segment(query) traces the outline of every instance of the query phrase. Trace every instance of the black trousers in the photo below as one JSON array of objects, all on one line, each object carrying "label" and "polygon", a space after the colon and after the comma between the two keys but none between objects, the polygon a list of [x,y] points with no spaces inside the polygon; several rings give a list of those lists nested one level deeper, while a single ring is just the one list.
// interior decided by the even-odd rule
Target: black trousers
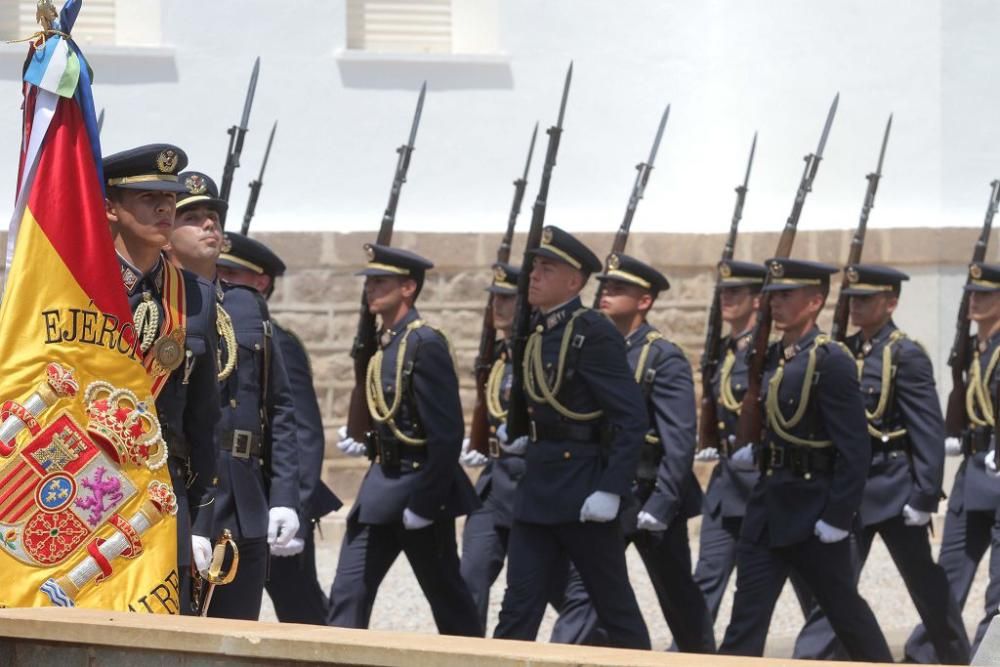
[{"label": "black trousers", "polygon": [[737,583],[732,617],[719,653],[749,656],[762,656],[771,619],[777,600],[790,573],[794,571],[811,591],[820,607],[828,614],[831,625],[853,661],[892,662],[891,652],[870,608],[857,592],[855,569],[852,563],[852,547],[848,539],[825,545],[814,536],[806,541],[789,546],[773,548],[741,539],[737,549]]},{"label": "black trousers", "polygon": [[[259,619],[265,580],[267,576],[269,549],[265,538],[254,539],[237,539],[236,543],[239,551],[239,561],[235,579],[228,584],[216,586],[209,608],[208,617],[253,620]],[[224,565],[224,571],[231,566],[231,557],[228,553]]]},{"label": "black trousers", "polygon": [[[977,629],[971,650],[973,656],[992,618],[1000,605],[1000,529],[993,511],[954,511],[949,509],[946,514],[938,563],[943,569],[949,582],[952,593],[960,609],[965,606],[978,566],[986,551],[990,550],[989,570],[990,574],[985,599],[985,614]],[[905,646],[905,654],[908,661],[928,664],[941,663],[927,628],[921,623],[911,634]]]},{"label": "black trousers", "polygon": [[482,636],[483,632],[473,600],[460,575],[454,519],[444,519],[420,530],[406,530],[401,522],[387,525],[362,524],[353,519],[348,523],[330,596],[330,608],[327,620],[328,625],[362,629],[368,627],[374,602],[379,586],[400,552],[404,553],[430,606],[439,632],[448,635]]},{"label": "black trousers", "polygon": [[700,538],[699,555],[693,578],[703,595],[707,609],[713,621],[717,618],[721,602],[736,564],[736,553],[740,530],[742,525],[742,517],[724,518],[719,511],[717,517],[703,511]]},{"label": "black trousers", "polygon": [[[859,572],[868,558],[875,535],[881,536],[895,564],[927,631],[928,636],[941,662],[947,664],[968,664],[970,660],[970,647],[958,605],[952,594],[948,579],[943,569],[933,561],[927,526],[906,526],[903,517],[899,516],[880,523],[864,527],[857,538]],[[805,626],[797,639],[793,657],[799,659],[847,659],[847,653],[837,639],[823,611],[814,606],[810,613]]]},{"label": "black trousers", "polygon": [[269,577],[265,585],[266,590],[272,602],[278,620],[282,622],[326,625],[329,603],[327,596],[319,585],[316,567],[314,530],[306,532],[304,549],[300,554],[293,556],[271,558]]},{"label": "black trousers", "polygon": [[[493,510],[482,508],[467,516],[463,536],[460,571],[480,615],[480,621],[485,629],[487,620],[490,590],[499,575],[507,556],[510,528],[494,524]],[[561,577],[554,578],[549,589],[549,602],[557,612],[563,604],[568,573],[564,571]]]},{"label": "black trousers", "polygon": [[607,633],[608,645],[625,648],[650,649],[650,639],[627,574],[620,522],[616,520],[605,523],[592,522],[545,525],[514,521],[510,536],[506,591],[494,637],[534,641],[543,616],[552,581],[562,576],[570,561],[574,565],[591,600],[600,623]]},{"label": "black trousers", "polygon": [[[657,597],[661,609],[679,651],[701,653],[715,653],[713,624],[700,589],[691,576],[691,562],[686,519],[680,518],[672,521],[666,531],[656,532],[637,530],[629,535],[625,545],[634,544],[643,561]],[[579,644],[608,645],[608,639],[577,569],[571,566],[565,599],[551,637],[551,642]]]}]

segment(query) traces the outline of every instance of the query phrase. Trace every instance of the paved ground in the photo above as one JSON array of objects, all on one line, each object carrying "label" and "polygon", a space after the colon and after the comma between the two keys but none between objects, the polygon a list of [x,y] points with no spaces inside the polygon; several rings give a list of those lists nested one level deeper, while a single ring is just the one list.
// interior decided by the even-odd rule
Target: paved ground
[{"label": "paved ground", "polygon": [[[903,642],[918,619],[889,555],[880,541],[876,541],[861,581],[862,594],[872,607],[895,653],[900,657]],[[395,562],[377,596],[372,619],[372,628],[379,629],[435,633],[435,628],[429,608],[404,557]],[[670,644],[670,634],[660,612],[651,586],[637,553],[630,548],[628,556],[632,581],[652,637],[654,648],[663,649]],[[773,617],[767,653],[776,657],[788,657],[791,653],[792,641],[802,622],[802,617],[792,589],[786,585]],[[324,589],[328,591],[335,571],[346,510],[342,510],[337,516],[326,517],[322,525],[324,536],[318,542],[319,579]],[[982,604],[986,582],[984,560],[965,611],[965,620],[971,634],[982,615]],[[492,591],[489,624],[490,632],[495,625],[504,588],[505,576],[502,572]],[[723,603],[716,628],[716,636],[721,639],[731,611],[733,581]],[[554,618],[551,608],[547,613],[539,635],[544,640],[549,636]],[[270,603],[265,597],[261,620],[275,620]],[[693,558],[697,557],[697,538],[692,538]],[[691,521],[692,533],[696,533],[698,519]]]}]

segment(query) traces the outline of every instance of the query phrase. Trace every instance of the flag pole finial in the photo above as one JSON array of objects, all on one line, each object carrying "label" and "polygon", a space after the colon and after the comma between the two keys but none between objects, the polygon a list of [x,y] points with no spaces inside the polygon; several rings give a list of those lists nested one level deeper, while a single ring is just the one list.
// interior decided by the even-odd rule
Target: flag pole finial
[{"label": "flag pole finial", "polygon": [[46,31],[52,29],[52,25],[58,17],[58,13],[52,1],[53,0],[38,0],[36,7],[36,20]]}]

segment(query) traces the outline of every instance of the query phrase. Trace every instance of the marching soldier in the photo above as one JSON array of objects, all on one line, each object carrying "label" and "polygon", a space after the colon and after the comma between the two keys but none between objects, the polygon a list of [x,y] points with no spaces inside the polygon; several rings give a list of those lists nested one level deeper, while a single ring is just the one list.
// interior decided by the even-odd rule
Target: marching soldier
[{"label": "marching soldier", "polygon": [[[954,596],[960,607],[964,608],[978,566],[986,551],[990,550],[990,580],[986,592],[985,615],[978,627],[971,647],[974,654],[1000,604],[1000,524],[996,516],[1000,506],[1000,483],[994,476],[996,470],[994,429],[998,390],[998,364],[1000,360],[1000,264],[973,263],[969,268],[969,280],[965,289],[971,292],[969,316],[976,325],[973,359],[968,371],[966,406],[969,425],[962,435],[961,442],[963,460],[956,474],[949,499],[938,562],[946,573]],[[937,654],[928,629],[920,624],[908,640],[904,649],[907,660],[927,664],[939,662],[945,657]]]},{"label": "marching soldier", "polygon": [[[239,564],[234,581],[215,590],[208,613],[215,617],[256,620],[259,616],[267,570],[269,545],[286,545],[298,532],[298,454],[293,406],[283,359],[272,337],[269,313],[263,297],[252,288],[225,283],[216,283],[219,338],[218,373],[222,411],[216,430],[219,446],[219,486],[214,505],[216,530],[229,529],[239,550]],[[228,205],[218,197],[215,183],[203,173],[189,172],[179,175],[188,192],[178,198],[176,221],[168,252],[173,261],[209,280],[216,281],[218,253],[234,242],[232,234],[224,243],[220,220]],[[252,243],[248,238],[240,237],[242,243]]]},{"label": "marching soldier", "polygon": [[[880,535],[894,560],[940,660],[948,664],[968,664],[970,657],[968,640],[960,612],[943,569],[932,560],[928,526],[942,496],[944,424],[936,391],[931,362],[923,348],[898,329],[892,319],[903,283],[909,276],[889,267],[858,264],[846,268],[851,321],[860,330],[845,341],[857,361],[859,381],[865,402],[873,455],[860,510],[862,529],[858,536],[861,566],[866,561],[876,534]],[[796,657],[845,657],[824,614],[814,608],[796,646]]]},{"label": "marching soldier", "polygon": [[[272,320],[273,337],[281,351],[287,372],[294,409],[299,466],[300,529],[287,545],[273,544],[270,548],[272,558],[265,586],[279,621],[325,625],[328,612],[328,598],[317,579],[314,530],[322,517],[340,508],[343,504],[321,479],[325,446],[324,430],[307,352],[298,337]],[[220,254],[217,266],[220,279],[228,283],[250,287],[269,299],[274,289],[276,278],[285,274],[285,264],[271,249],[256,240],[235,233],[226,233],[229,249]]]},{"label": "marching soldier", "polygon": [[526,468],[517,490],[509,547],[507,587],[494,637],[534,641],[548,597],[549,584],[564,575],[567,559],[576,567],[611,646],[650,649],[649,636],[628,578],[619,512],[622,499],[631,495],[641,442],[647,430],[647,415],[634,407],[643,403],[642,393],[629,368],[623,339],[608,319],[582,305],[579,294],[590,274],[601,269],[601,263],[589,248],[558,227],[545,227],[540,245],[533,253],[529,301],[536,310],[533,332],[527,341],[524,387],[528,399],[532,434],[507,441],[505,427],[498,431],[499,446],[509,453],[526,455]]},{"label": "marching soldier", "polygon": [[[860,501],[872,455],[856,368],[849,354],[819,331],[814,323],[828,296],[830,275],[838,270],[826,264],[781,258],[767,261],[771,275],[763,289],[771,293],[770,306],[775,326],[782,334],[782,339],[769,347],[765,368],[766,390],[762,397],[767,421],[759,444],[754,446],[762,473],[748,500],[737,551],[737,585],[732,616],[720,653],[762,656],[771,615],[788,573],[795,571],[811,590],[852,659],[889,662],[893,659],[874,615],[857,590],[849,536]],[[732,454],[735,461],[752,457],[749,445]]]},{"label": "marching soldier", "polygon": [[[380,245],[365,245],[370,263],[358,274],[366,277],[365,292],[367,307],[382,320],[379,347],[367,366],[367,404],[377,427],[367,450],[372,462],[350,513],[330,598],[329,625],[367,629],[378,586],[400,552],[404,552],[430,605],[440,633],[481,637],[483,630],[477,609],[460,574],[454,519],[479,507],[473,487],[458,462],[464,430],[457,378],[447,338],[422,320],[415,305],[431,262],[409,251]],[[365,451],[365,445],[346,438],[337,445],[344,453],[357,455]]]},{"label": "marching soldier", "polygon": [[136,337],[143,361],[152,378],[158,416],[169,452],[168,465],[177,501],[179,595],[181,613],[192,614],[191,567],[205,572],[211,561],[213,527],[213,504],[217,481],[217,445],[214,430],[220,414],[215,353],[217,345],[214,287],[208,282],[167,262],[163,254],[173,229],[177,194],[187,192],[176,176],[187,164],[186,154],[176,146],[155,143],[112,155],[103,159],[108,220],[121,266],[122,277],[133,313]]},{"label": "marching soldier", "polygon": [[710,614],[714,622],[736,561],[736,549],[747,501],[760,473],[754,468],[738,468],[730,462],[742,400],[747,386],[746,350],[752,339],[759,294],[767,271],[760,264],[728,260],[718,266],[721,289],[720,300],[722,320],[729,325],[729,333],[721,342],[723,363],[713,382],[720,438],[717,448],[705,442],[700,458],[717,458],[703,501],[699,555],[693,578],[702,591]]},{"label": "marching soldier", "polygon": [[[626,542],[634,544],[644,562],[664,616],[679,650],[686,652],[714,653],[715,645],[712,622],[702,594],[691,575],[692,568],[686,521],[699,513],[703,494],[691,470],[696,440],[696,414],[691,367],[682,350],[645,321],[658,295],[669,288],[669,281],[656,269],[622,253],[609,256],[606,270],[596,278],[601,282],[601,311],[609,316],[624,339],[633,379],[640,386],[650,424],[641,445],[639,463],[620,517]],[[560,615],[553,632],[553,641],[565,643],[604,643],[596,614],[578,573],[573,567]]]},{"label": "marching soldier", "polygon": [[461,573],[476,605],[481,625],[486,626],[490,589],[502,569],[507,554],[516,487],[524,473],[525,463],[522,455],[508,453],[500,449],[495,433],[506,421],[506,411],[510,395],[512,378],[510,352],[508,345],[513,326],[519,268],[503,263],[493,265],[494,278],[488,290],[492,295],[493,324],[501,336],[486,389],[488,414],[491,434],[488,456],[466,448],[462,456],[462,463],[473,466],[484,465],[475,487],[483,506],[467,516],[463,532]]}]

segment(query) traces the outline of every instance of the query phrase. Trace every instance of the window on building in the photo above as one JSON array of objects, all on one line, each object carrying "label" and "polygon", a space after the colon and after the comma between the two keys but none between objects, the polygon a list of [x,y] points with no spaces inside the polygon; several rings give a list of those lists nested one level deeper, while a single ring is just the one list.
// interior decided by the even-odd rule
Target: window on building
[{"label": "window on building", "polygon": [[452,53],[452,0],[347,0],[347,49],[389,53]]},{"label": "window on building", "polygon": [[[86,0],[82,8],[73,31],[73,37],[81,46],[92,45],[116,45],[116,8],[117,0]],[[6,40],[21,39],[39,31],[39,26],[36,20],[36,10],[37,0],[3,0],[0,4],[0,39]],[[56,3],[57,7],[61,7],[61,3]]]}]

